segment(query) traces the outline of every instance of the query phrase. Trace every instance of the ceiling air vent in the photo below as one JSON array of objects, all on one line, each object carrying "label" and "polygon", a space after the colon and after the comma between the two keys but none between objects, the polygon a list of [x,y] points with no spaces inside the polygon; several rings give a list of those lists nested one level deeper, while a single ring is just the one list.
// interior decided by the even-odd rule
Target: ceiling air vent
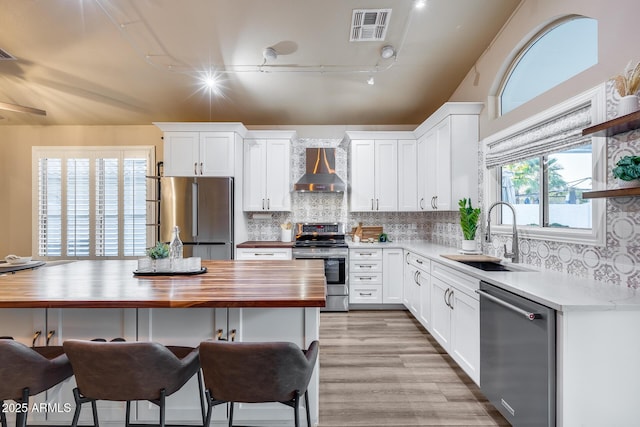
[{"label": "ceiling air vent", "polygon": [[381,41],[385,39],[389,20],[392,9],[354,9],[352,15],[352,22],[350,36],[350,41]]},{"label": "ceiling air vent", "polygon": [[15,60],[17,59],[4,50],[0,48],[0,61],[3,60]]}]

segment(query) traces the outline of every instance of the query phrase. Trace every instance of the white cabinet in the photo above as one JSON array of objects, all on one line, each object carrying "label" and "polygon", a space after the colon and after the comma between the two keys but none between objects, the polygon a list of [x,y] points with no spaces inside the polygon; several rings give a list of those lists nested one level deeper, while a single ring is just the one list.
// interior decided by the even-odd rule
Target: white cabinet
[{"label": "white cabinet", "polygon": [[430,280],[430,266],[431,262],[427,259],[411,252],[407,252],[405,256],[406,258],[404,287],[405,285],[405,293],[408,293],[403,301],[415,318],[428,330],[430,330]]},{"label": "white cabinet", "polygon": [[417,211],[419,199],[418,194],[418,163],[417,144],[416,140],[398,140],[398,211]]},{"label": "white cabinet", "polygon": [[441,264],[434,262],[431,265],[431,333],[458,364],[475,382],[479,385],[480,338],[479,299],[475,291],[479,286],[480,281]]},{"label": "white cabinet", "polygon": [[478,114],[483,104],[471,103],[446,103],[415,131],[420,135],[417,142],[417,150],[418,165],[417,175],[418,210],[424,211],[439,210],[457,210],[457,200],[470,197],[477,205],[478,201],[478,171],[479,127]]},{"label": "white cabinet", "polygon": [[398,211],[398,187],[397,140],[352,140],[351,145],[351,190],[350,203],[351,211]]},{"label": "white cabinet", "polygon": [[349,252],[349,304],[403,304],[403,254],[402,249],[386,248],[351,248]]},{"label": "white cabinet", "polygon": [[287,211],[291,210],[290,193],[290,139],[245,139],[244,144],[244,189],[243,210],[248,211]]},{"label": "white cabinet", "polygon": [[173,131],[164,133],[164,176],[192,176],[225,177],[234,176],[235,170],[235,134],[231,132],[221,132]]},{"label": "white cabinet", "polygon": [[383,249],[375,248],[368,249],[362,248],[352,249],[349,250],[349,304],[379,304],[383,302]]},{"label": "white cabinet", "polygon": [[292,260],[292,248],[236,248],[236,260]]},{"label": "white cabinet", "polygon": [[402,249],[383,249],[383,277],[382,298],[382,302],[386,304],[392,303],[397,304],[402,304],[403,294],[403,253]]}]

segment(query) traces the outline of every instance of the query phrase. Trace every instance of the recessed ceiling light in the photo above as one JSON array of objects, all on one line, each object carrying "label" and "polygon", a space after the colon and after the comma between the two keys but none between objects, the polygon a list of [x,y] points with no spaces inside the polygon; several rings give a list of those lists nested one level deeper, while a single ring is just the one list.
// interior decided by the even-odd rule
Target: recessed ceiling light
[{"label": "recessed ceiling light", "polygon": [[417,9],[421,9],[425,7],[426,5],[426,0],[416,0],[414,4],[414,7]]},{"label": "recessed ceiling light", "polygon": [[367,84],[370,85],[374,85],[375,83],[374,77],[373,76],[369,76],[367,80]]},{"label": "recessed ceiling light", "polygon": [[263,56],[265,60],[276,60],[278,55],[276,51],[273,47],[268,47],[263,50]]},{"label": "recessed ceiling light", "polygon": [[385,45],[381,50],[381,57],[384,59],[388,59],[394,56],[395,54],[395,49],[390,45]]}]

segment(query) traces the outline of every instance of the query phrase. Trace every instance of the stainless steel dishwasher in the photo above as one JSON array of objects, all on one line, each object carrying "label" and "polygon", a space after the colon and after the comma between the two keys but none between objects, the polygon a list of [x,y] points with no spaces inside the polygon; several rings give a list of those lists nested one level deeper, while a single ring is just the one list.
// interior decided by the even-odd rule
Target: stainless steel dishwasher
[{"label": "stainless steel dishwasher", "polygon": [[555,310],[504,290],[485,282],[481,282],[478,292],[480,296],[480,386],[483,393],[513,426],[555,426],[555,400],[556,396],[555,367],[556,348],[555,331]]}]

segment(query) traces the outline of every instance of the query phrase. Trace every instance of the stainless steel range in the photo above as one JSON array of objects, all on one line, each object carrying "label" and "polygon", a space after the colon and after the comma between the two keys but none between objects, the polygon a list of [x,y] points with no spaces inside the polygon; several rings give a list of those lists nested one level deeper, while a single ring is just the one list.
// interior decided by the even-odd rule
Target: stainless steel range
[{"label": "stainless steel range", "polygon": [[348,311],[349,303],[348,274],[348,249],[345,239],[345,225],[341,223],[297,223],[294,227],[295,239],[293,254],[293,259],[323,259],[324,261],[327,284],[326,306],[320,311]]}]

